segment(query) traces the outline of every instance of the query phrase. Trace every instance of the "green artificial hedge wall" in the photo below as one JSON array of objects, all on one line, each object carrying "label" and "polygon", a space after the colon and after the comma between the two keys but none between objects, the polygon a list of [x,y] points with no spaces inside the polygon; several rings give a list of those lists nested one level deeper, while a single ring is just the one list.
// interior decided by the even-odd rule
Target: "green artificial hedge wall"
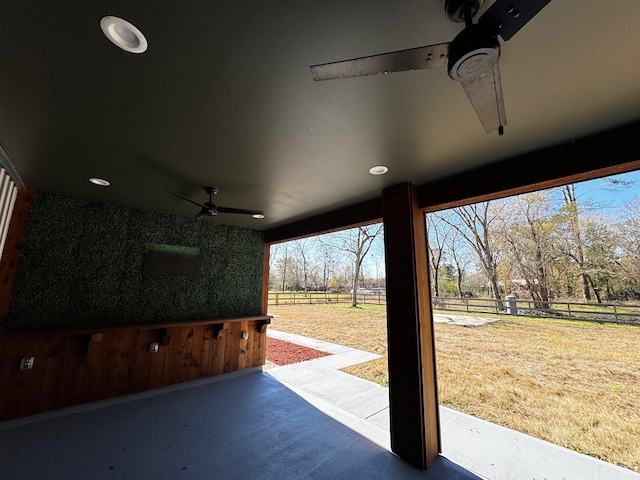
[{"label": "green artificial hedge wall", "polygon": [[[215,223],[207,219],[199,220],[156,213],[38,192],[35,196],[26,231],[14,285],[6,331],[26,331],[174,322],[256,315],[261,314],[261,299],[264,246],[263,233],[254,230]],[[201,273],[198,277],[164,276],[144,276],[142,272],[144,254],[148,243],[163,244],[199,248],[202,260]]]}]

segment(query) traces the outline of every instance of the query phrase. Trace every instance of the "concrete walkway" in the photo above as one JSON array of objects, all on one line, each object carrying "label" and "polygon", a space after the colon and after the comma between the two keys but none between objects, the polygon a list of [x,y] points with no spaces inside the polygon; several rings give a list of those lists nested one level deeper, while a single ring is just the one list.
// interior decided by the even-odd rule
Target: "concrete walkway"
[{"label": "concrete walkway", "polygon": [[[593,458],[441,406],[440,413],[443,456],[480,477],[493,480],[640,480],[640,474]],[[390,450],[388,389],[379,385],[337,370],[346,366],[381,357],[374,354],[301,336],[280,332],[271,328],[266,332],[269,336],[332,353],[330,356],[286,366],[273,368],[265,371],[321,411],[386,449]]]}]

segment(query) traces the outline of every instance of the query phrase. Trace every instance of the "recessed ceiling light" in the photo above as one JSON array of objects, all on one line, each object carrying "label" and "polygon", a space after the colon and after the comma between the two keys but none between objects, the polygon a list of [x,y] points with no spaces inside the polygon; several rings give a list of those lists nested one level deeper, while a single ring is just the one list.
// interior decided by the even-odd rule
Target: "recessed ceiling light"
[{"label": "recessed ceiling light", "polygon": [[105,36],[114,44],[124,50],[131,53],[142,53],[146,51],[148,46],[147,41],[140,30],[126,20],[112,16],[105,16],[100,21],[100,25]]},{"label": "recessed ceiling light", "polygon": [[376,165],[378,166],[374,166],[369,169],[369,173],[373,175],[382,175],[388,172],[389,168],[383,165]]},{"label": "recessed ceiling light", "polygon": [[255,213],[257,214],[253,214],[252,217],[256,219],[261,219],[265,218],[264,214],[260,213]]},{"label": "recessed ceiling light", "polygon": [[89,178],[89,182],[90,182],[96,185],[103,186],[110,186],[110,182],[104,179],[95,177],[91,177],[93,178]]}]

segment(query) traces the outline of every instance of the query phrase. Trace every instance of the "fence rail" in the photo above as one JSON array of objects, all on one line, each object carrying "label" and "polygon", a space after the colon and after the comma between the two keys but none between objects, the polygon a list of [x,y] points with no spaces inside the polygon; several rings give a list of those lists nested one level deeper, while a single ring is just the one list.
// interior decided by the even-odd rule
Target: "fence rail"
[{"label": "fence rail", "polygon": [[[603,303],[600,304],[556,301],[542,302],[530,300],[512,299],[512,304],[508,298],[500,300],[477,298],[435,297],[432,303],[434,310],[454,311],[473,315],[484,314],[511,315],[589,321],[604,323],[610,323],[640,325],[640,305],[627,305]],[[332,304],[343,303],[351,303],[352,299],[350,293],[300,292],[269,292],[268,305]],[[359,304],[386,305],[386,295],[382,293],[362,292],[357,295]]]},{"label": "fence rail", "polygon": [[515,315],[589,321],[608,323],[629,324],[640,325],[640,305],[600,303],[601,304],[588,303],[553,301],[543,302],[539,301],[515,299],[511,301],[507,299],[500,300],[475,298],[435,297],[433,301],[433,308],[439,310],[445,310],[463,312],[470,314],[488,313],[502,315]]},{"label": "fence rail", "polygon": [[[269,292],[268,301],[268,305],[307,304],[332,303],[351,303],[352,297],[350,293],[305,292]],[[386,297],[384,293],[363,292],[357,294],[357,300],[359,304],[365,304],[386,305]]]}]

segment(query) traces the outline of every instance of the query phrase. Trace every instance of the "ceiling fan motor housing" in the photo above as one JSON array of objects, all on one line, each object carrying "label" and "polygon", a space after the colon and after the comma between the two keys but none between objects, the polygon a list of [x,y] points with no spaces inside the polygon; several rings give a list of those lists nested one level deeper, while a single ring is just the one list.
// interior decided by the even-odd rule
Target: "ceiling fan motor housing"
[{"label": "ceiling fan motor housing", "polygon": [[464,82],[481,76],[491,71],[498,60],[500,55],[500,45],[496,35],[489,33],[480,25],[476,24],[467,27],[454,38],[449,47],[448,66],[448,73],[451,78],[459,82]]},{"label": "ceiling fan motor housing", "polygon": [[466,18],[467,14],[474,18],[480,9],[485,2],[485,0],[446,0],[445,5],[445,11],[449,19],[455,22],[466,22]]},{"label": "ceiling fan motor housing", "polygon": [[206,202],[203,206],[199,215],[202,216],[216,216],[218,213],[216,206],[209,202]]}]

